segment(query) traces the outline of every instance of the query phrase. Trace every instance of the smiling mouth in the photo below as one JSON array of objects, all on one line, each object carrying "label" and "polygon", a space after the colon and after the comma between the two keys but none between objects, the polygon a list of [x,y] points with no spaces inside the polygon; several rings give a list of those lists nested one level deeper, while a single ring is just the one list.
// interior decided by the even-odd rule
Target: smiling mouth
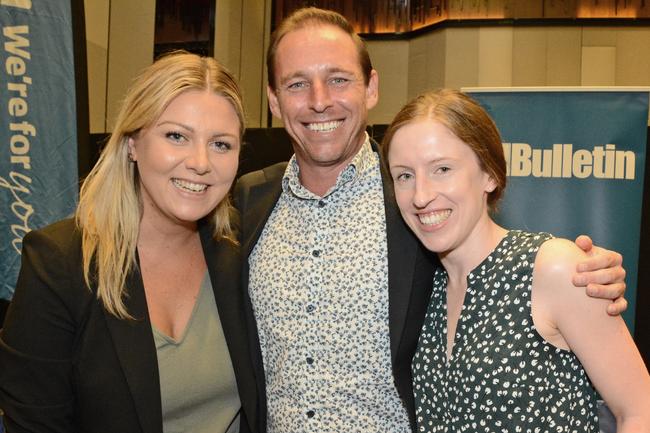
[{"label": "smiling mouth", "polygon": [[338,128],[338,127],[344,122],[340,120],[338,121],[319,122],[309,123],[304,124],[310,131],[321,132],[330,132]]},{"label": "smiling mouth", "polygon": [[208,184],[196,183],[192,182],[175,178],[173,178],[172,181],[173,185],[180,189],[185,191],[199,193],[197,192],[202,192],[208,188]]},{"label": "smiling mouth", "polygon": [[436,211],[424,214],[418,214],[419,221],[424,225],[431,226],[440,224],[450,217],[452,211],[448,209],[446,210]]}]

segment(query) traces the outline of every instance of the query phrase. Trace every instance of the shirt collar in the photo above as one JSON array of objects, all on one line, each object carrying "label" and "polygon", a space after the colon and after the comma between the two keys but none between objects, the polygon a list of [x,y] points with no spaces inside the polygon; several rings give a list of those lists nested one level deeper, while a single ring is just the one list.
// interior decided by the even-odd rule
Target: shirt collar
[{"label": "shirt collar", "polygon": [[[373,166],[376,157],[370,143],[370,139],[366,131],[364,142],[360,149],[347,166],[342,171],[337,178],[335,185],[326,192],[323,197],[327,196],[339,189],[364,176]],[[320,197],[308,190],[300,183],[299,176],[300,169],[294,153],[290,160],[282,180],[282,188],[285,193],[290,193],[299,198],[306,199],[320,199]]]}]

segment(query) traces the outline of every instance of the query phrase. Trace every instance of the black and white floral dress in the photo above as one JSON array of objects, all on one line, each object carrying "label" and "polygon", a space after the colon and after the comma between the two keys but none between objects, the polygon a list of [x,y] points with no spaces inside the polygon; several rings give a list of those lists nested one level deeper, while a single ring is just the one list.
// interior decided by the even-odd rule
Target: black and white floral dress
[{"label": "black and white floral dress", "polygon": [[533,324],[531,313],[532,274],[536,253],[543,242],[552,237],[548,234],[510,231],[491,254],[468,275],[468,287],[457,328],[451,359],[447,363],[446,352],[447,337],[446,304],[447,273],[442,267],[435,274],[433,292],[412,366],[418,432],[598,432],[596,394],[580,362],[572,352],[556,348],[541,337]]}]

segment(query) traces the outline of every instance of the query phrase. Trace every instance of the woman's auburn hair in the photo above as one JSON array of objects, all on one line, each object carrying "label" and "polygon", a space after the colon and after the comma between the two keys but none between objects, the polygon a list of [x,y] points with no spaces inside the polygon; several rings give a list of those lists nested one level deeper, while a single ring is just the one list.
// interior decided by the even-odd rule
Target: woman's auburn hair
[{"label": "woman's auburn hair", "polygon": [[496,211],[497,204],[502,196],[507,183],[506,172],[506,163],[500,135],[495,123],[484,108],[475,100],[469,96],[459,91],[451,89],[438,89],[425,92],[412,99],[397,113],[383,136],[381,148],[384,164],[389,169],[389,157],[391,142],[396,132],[401,128],[412,123],[429,120],[440,122],[469,147],[476,154],[481,169],[489,175],[496,183],[496,188],[488,194],[487,201],[488,205],[492,211]]},{"label": "woman's auburn hair", "polygon": [[[244,131],[244,112],[240,90],[232,74],[214,59],[180,51],[164,56],[146,68],[135,78],[125,96],[112,133],[97,162],[81,186],[79,203],[75,215],[76,223],[81,232],[82,244],[83,276],[88,287],[95,287],[97,297],[109,313],[121,319],[132,319],[124,304],[126,277],[137,266],[136,248],[142,211],[136,164],[129,161],[128,150],[128,141],[157,120],[173,99],[185,91],[194,90],[212,91],[228,100],[238,115],[240,140]],[[214,239],[234,239],[231,217],[233,210],[229,197],[225,197],[209,217],[213,226]]]}]

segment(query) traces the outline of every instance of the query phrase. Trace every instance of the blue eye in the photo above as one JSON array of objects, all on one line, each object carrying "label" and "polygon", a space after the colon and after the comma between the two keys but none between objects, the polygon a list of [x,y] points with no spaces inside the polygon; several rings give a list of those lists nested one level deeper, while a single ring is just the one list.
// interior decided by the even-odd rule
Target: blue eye
[{"label": "blue eye", "polygon": [[210,144],[210,146],[216,150],[221,153],[224,153],[232,149],[233,145],[229,143],[224,141],[215,141]]},{"label": "blue eye", "polygon": [[184,135],[180,133],[175,131],[172,131],[165,134],[165,137],[173,141],[178,142],[179,142],[185,139]]},{"label": "blue eye", "polygon": [[401,182],[405,182],[413,178],[413,175],[410,173],[401,173],[397,175],[396,180]]},{"label": "blue eye", "polygon": [[337,86],[341,86],[347,84],[350,80],[346,78],[342,77],[335,77],[330,80],[330,83]]},{"label": "blue eye", "polygon": [[299,91],[304,89],[308,87],[308,83],[305,81],[300,81],[292,83],[291,83],[286,86],[286,89],[290,91]]}]

